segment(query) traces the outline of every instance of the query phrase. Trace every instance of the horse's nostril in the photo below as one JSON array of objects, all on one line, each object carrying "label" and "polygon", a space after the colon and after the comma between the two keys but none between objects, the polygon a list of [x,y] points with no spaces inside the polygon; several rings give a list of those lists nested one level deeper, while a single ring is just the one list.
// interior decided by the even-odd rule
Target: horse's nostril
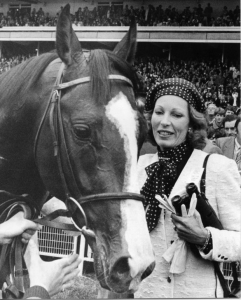
[{"label": "horse's nostril", "polygon": [[142,280],[149,276],[152,272],[155,266],[155,262],[151,263],[143,273],[141,277],[141,281]]},{"label": "horse's nostril", "polygon": [[128,261],[128,257],[122,257],[124,258],[120,258],[114,265],[112,269],[111,276],[111,280],[116,282],[120,280],[122,278],[128,276],[130,269]]},{"label": "horse's nostril", "polygon": [[113,271],[115,271],[120,274],[122,274],[130,271],[129,270],[128,258],[126,257],[119,259],[115,264],[113,268]]}]

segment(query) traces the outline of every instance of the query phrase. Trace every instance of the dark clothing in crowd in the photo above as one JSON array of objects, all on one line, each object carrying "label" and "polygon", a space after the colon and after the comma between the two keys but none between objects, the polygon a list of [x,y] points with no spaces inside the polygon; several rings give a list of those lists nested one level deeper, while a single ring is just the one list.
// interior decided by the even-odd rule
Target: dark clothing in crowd
[{"label": "dark clothing in crowd", "polygon": [[[92,10],[87,7],[80,7],[72,16],[72,22],[77,26],[129,26],[131,18],[134,16],[139,26],[221,26],[240,26],[240,11],[238,6],[233,10],[228,10],[227,6],[225,8],[220,16],[216,18],[212,17],[213,13],[213,9],[209,3],[203,10],[200,4],[195,8],[186,7],[183,11],[179,11],[170,5],[165,8],[160,5],[156,7],[152,5],[138,7],[115,5],[108,6],[95,6]],[[51,16],[41,8],[36,12],[35,8],[29,13],[28,9],[22,8],[8,11],[6,15],[0,13],[0,27],[7,26],[56,26],[60,11],[56,11],[56,15]]]}]

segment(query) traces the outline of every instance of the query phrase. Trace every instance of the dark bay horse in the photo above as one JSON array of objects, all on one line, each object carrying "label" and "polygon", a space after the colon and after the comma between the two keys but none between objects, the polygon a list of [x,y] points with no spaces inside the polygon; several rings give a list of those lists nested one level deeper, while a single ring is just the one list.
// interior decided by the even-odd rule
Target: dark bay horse
[{"label": "dark bay horse", "polygon": [[[131,66],[133,62],[136,49],[136,26],[133,21],[127,34],[117,45],[113,51],[103,50],[92,50],[89,56],[84,55],[70,20],[70,8],[68,4],[63,10],[59,18],[56,34],[56,45],[57,53],[48,53],[32,58],[0,76],[0,189],[16,194],[29,194],[35,205],[41,209],[46,199],[46,192],[66,202],[66,188],[63,184],[63,177],[70,196],[79,200],[86,214],[90,229],[94,231],[96,239],[90,242],[94,253],[96,274],[102,287],[118,293],[136,290],[141,280],[150,274],[154,267],[154,257],[148,232],[142,202],[134,199],[119,196],[129,193],[139,193],[137,186],[137,159],[140,148],[144,140],[145,124],[144,118],[137,108],[135,100],[135,91],[138,85],[138,80]],[[61,82],[68,86],[61,90],[61,105],[52,109],[48,105],[51,92],[56,82],[56,78],[60,67],[64,65]],[[114,198],[82,203],[80,198],[96,194],[101,195],[106,193],[119,195],[118,200]],[[51,128],[58,123],[62,123],[60,139],[53,140],[53,132]],[[56,159],[56,143],[60,143],[59,148],[65,147],[65,151],[61,151],[59,159],[62,160],[62,173]],[[82,217],[79,212],[75,211],[76,223]],[[77,79],[79,83],[69,86],[67,85]]]}]

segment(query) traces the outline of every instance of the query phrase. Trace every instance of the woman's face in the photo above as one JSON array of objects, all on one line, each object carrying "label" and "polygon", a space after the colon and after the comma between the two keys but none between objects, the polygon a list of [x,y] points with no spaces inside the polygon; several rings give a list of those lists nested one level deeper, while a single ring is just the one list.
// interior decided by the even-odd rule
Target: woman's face
[{"label": "woman's face", "polygon": [[179,145],[185,141],[189,126],[190,118],[189,119],[188,103],[180,97],[172,95],[166,95],[160,97],[156,102],[152,116],[151,123],[154,137],[157,144],[162,150],[165,148],[172,148]]}]

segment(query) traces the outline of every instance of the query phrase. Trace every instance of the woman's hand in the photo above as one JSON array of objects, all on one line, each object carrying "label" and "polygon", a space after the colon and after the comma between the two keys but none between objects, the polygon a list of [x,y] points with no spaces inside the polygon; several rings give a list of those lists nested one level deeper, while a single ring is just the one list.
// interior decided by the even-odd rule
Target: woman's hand
[{"label": "woman's hand", "polygon": [[27,244],[29,240],[36,231],[36,230],[41,229],[41,225],[35,223],[31,221],[24,218],[24,214],[23,212],[19,212],[12,217],[8,220],[1,224],[0,225],[0,244],[7,244],[11,243],[12,239],[17,236],[22,235],[22,242]]},{"label": "woman's hand", "polygon": [[189,216],[187,215],[185,205],[181,205],[182,211],[182,217],[178,216],[174,214],[171,215],[172,221],[175,227],[175,229],[179,238],[191,243],[198,245],[203,246],[208,236],[208,232],[204,227],[199,213],[195,210],[193,215]]}]

